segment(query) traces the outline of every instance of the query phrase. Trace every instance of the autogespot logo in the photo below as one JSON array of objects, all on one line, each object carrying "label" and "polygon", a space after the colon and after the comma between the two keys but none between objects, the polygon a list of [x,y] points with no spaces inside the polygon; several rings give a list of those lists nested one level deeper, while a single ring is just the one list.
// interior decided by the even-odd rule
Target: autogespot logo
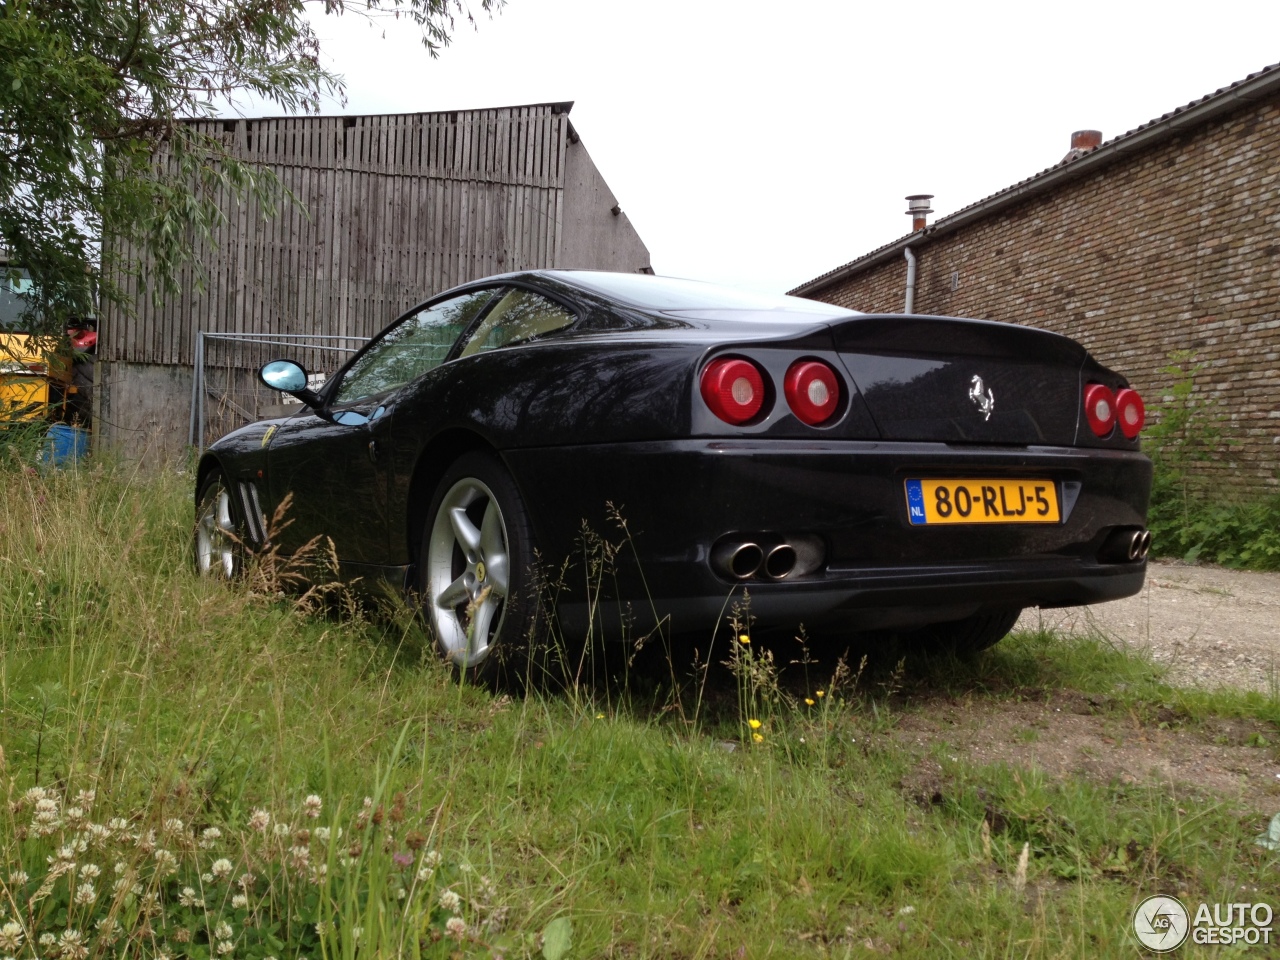
[{"label": "autogespot logo", "polygon": [[1189,928],[1189,914],[1181,902],[1174,897],[1159,895],[1147,898],[1138,905],[1133,918],[1133,927],[1136,937],[1141,945],[1155,952],[1167,952],[1176,949],[1187,939]]},{"label": "autogespot logo", "polygon": [[1190,938],[1194,944],[1270,944],[1274,911],[1268,903],[1200,903],[1193,918],[1178,898],[1158,894],[1143,900],[1134,912],[1132,928],[1139,943],[1153,952],[1164,953],[1174,950]]}]

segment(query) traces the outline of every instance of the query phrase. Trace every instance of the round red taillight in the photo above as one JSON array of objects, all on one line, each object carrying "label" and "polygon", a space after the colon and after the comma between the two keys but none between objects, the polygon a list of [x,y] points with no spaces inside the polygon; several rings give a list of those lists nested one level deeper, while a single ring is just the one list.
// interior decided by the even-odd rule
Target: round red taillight
[{"label": "round red taillight", "polygon": [[701,395],[712,412],[723,421],[736,425],[742,424],[754,418],[762,409],[765,399],[764,379],[761,372],[752,362],[738,358],[721,358],[710,363],[703,371],[700,382]]},{"label": "round red taillight", "polygon": [[1121,430],[1125,437],[1131,440],[1136,439],[1145,422],[1145,407],[1141,397],[1134,389],[1124,388],[1117,393],[1115,399],[1116,418]]},{"label": "round red taillight", "polygon": [[1110,434],[1114,426],[1116,418],[1115,409],[1115,398],[1111,390],[1102,384],[1093,383],[1087,385],[1084,394],[1085,411],[1090,427],[1097,436],[1104,437]]},{"label": "round red taillight", "polygon": [[784,392],[789,406],[795,416],[808,425],[817,426],[831,419],[840,404],[840,382],[834,370],[824,362],[812,360],[799,360],[790,366],[784,378]]}]

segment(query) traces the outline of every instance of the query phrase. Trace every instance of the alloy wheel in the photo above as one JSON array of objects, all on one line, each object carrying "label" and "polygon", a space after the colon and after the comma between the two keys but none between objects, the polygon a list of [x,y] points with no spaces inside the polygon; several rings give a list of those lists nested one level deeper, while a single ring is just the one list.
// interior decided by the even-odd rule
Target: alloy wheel
[{"label": "alloy wheel", "polygon": [[215,480],[207,490],[201,501],[195,529],[195,556],[198,572],[202,575],[231,579],[236,575],[237,552],[239,545],[236,535],[230,494],[220,480]]},{"label": "alloy wheel", "polygon": [[461,668],[473,667],[487,658],[502,627],[510,584],[510,557],[506,526],[500,503],[490,488],[476,477],[464,477],[451,486],[438,505],[428,542],[426,580],[430,617],[441,651],[447,659]]}]

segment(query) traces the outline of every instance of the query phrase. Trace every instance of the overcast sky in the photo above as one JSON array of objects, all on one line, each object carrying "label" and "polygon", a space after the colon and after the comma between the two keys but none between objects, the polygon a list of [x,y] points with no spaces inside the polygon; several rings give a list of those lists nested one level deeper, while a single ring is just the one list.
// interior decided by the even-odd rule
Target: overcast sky
[{"label": "overcast sky", "polygon": [[927,2],[862,4],[824,0],[792,5],[739,0],[511,0],[499,15],[458,29],[453,44],[432,61],[406,22],[370,26],[356,16],[317,18],[326,64],[346,77],[348,105],[328,104],[324,113],[414,112],[572,100],[574,127],[646,245],[657,273],[718,281],[765,291],[783,291],[909,232],[905,195],[934,193],[935,220],[1060,161],[1074,129],[1100,129],[1107,139],[1280,60],[1280,3],[1231,0],[1192,4],[1081,0],[1070,3]]}]

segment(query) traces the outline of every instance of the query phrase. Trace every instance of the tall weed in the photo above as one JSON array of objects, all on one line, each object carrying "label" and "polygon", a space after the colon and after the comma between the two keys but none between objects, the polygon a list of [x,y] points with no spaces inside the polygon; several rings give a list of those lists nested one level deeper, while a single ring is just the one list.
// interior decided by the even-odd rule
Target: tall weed
[{"label": "tall weed", "polygon": [[1280,569],[1280,494],[1237,496],[1213,487],[1201,467],[1226,453],[1236,443],[1227,435],[1224,416],[1216,402],[1196,391],[1196,381],[1205,368],[1190,351],[1177,351],[1162,372],[1173,382],[1169,393],[1153,408],[1153,421],[1144,434],[1145,447],[1155,467],[1148,525],[1153,534],[1152,549],[1158,555],[1261,570]]}]

